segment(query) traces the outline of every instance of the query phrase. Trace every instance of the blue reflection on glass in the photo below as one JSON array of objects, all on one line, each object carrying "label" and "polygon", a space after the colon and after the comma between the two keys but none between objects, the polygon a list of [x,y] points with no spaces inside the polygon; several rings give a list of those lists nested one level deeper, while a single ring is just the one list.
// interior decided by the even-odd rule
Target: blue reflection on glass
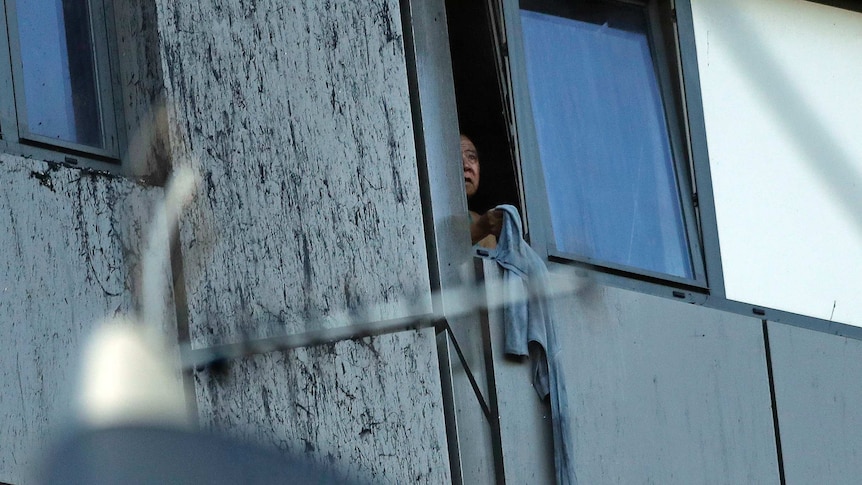
[{"label": "blue reflection on glass", "polygon": [[645,24],[633,29],[630,21],[623,29],[609,22],[597,24],[522,10],[521,15],[526,54],[529,89],[542,164],[548,195],[555,243],[558,250],[591,258],[688,278],[693,276],[661,96],[651,56]]},{"label": "blue reflection on glass", "polygon": [[24,91],[28,128],[31,133],[95,147],[103,147],[98,93],[94,65],[93,46],[86,0],[29,0],[16,3],[20,51],[23,70]]}]

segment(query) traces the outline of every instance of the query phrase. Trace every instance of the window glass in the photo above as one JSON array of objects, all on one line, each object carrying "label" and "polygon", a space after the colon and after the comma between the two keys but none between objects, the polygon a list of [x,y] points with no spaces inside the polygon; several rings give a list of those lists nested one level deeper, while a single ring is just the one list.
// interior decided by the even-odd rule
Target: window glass
[{"label": "window glass", "polygon": [[22,63],[27,124],[29,133],[95,147],[103,147],[98,90],[94,65],[93,46],[88,8],[86,0],[29,0],[16,3],[21,62]]},{"label": "window glass", "polygon": [[693,278],[691,258],[683,217],[663,103],[651,54],[645,9],[634,7],[604,5],[586,9],[579,15],[556,16],[525,10],[521,14],[530,98],[549,203],[554,242],[557,250],[593,260],[618,264],[686,278]]}]

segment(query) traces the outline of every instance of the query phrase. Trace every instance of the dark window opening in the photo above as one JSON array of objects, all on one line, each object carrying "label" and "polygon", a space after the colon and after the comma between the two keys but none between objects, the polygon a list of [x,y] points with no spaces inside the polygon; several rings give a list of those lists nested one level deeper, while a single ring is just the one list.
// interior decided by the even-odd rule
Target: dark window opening
[{"label": "dark window opening", "polygon": [[509,110],[503,94],[503,83],[498,66],[500,61],[487,2],[481,1],[446,0],[446,8],[458,115],[461,132],[471,138],[478,150],[481,168],[479,190],[468,202],[470,210],[481,213],[499,204],[512,204],[523,213],[514,161],[514,152],[509,134],[509,126],[506,116]]}]

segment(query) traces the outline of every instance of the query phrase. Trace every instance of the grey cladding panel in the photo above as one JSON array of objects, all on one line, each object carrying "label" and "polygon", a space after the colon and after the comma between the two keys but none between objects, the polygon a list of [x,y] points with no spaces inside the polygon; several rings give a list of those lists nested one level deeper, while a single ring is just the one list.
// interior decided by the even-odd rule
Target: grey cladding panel
[{"label": "grey cladding panel", "polygon": [[584,483],[776,483],[778,476],[766,362],[760,321],[671,300],[604,287],[588,286],[560,314],[572,316],[570,321],[561,322],[570,403],[575,421],[577,466]]},{"label": "grey cladding panel", "polygon": [[562,315],[572,315],[571,321],[562,324],[569,398],[577,430],[576,444],[578,469],[585,483],[630,483],[647,481],[654,483],[775,483],[778,477],[766,363],[760,321],[657,297],[590,285],[570,303]]},{"label": "grey cladding panel", "polygon": [[[580,483],[659,483],[699,484],[775,483],[778,479],[766,362],[760,321],[693,305],[584,282],[581,291],[558,306],[560,334],[570,410],[575,432],[576,468]],[[517,364],[497,358],[496,366],[502,416],[507,478],[514,483],[526,483],[549,472],[535,467],[549,466],[549,462],[523,461],[520,450],[548,447],[547,408],[540,403],[528,383],[527,363]],[[533,436],[535,441],[529,443],[524,436]]]},{"label": "grey cladding panel", "polygon": [[862,373],[862,342],[846,338],[770,322],[769,331],[778,414],[786,479],[790,484],[841,483],[858,483],[862,472],[862,435],[858,432],[862,425],[862,388],[859,384]]}]

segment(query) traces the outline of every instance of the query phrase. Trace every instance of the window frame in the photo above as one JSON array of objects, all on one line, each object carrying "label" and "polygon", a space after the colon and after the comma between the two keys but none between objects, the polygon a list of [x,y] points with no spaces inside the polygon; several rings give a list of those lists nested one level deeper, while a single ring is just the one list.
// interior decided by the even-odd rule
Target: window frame
[{"label": "window frame", "polygon": [[0,11],[0,90],[0,150],[11,154],[74,166],[107,171],[117,171],[120,167],[125,137],[121,126],[123,118],[118,95],[120,87],[116,85],[115,58],[116,54],[111,41],[114,33],[111,22],[113,10],[105,0],[86,0],[90,23],[92,51],[102,138],[105,147],[95,147],[32,133],[28,127],[22,63],[18,32],[16,0],[2,0]]},{"label": "window frame", "polygon": [[[502,0],[509,64],[509,75],[513,95],[515,131],[519,140],[519,166],[524,182],[525,206],[532,221],[530,238],[533,248],[552,262],[587,267],[608,274],[703,293],[723,295],[723,287],[705,137],[697,76],[693,29],[689,5],[683,13],[678,11],[674,1],[668,0],[662,10],[658,0],[605,0],[600,3],[642,6],[647,14],[650,48],[663,103],[678,189],[678,193],[694,277],[690,279],[564,252],[557,250],[553,241],[549,203],[540,158],[526,71],[526,62],[520,18],[521,0]],[[532,165],[526,160],[537,160]]]},{"label": "window frame", "polygon": [[[464,259],[469,247],[468,229],[463,215],[467,207],[460,170],[453,170],[452,157],[459,158],[457,104],[452,71],[450,44],[446,26],[440,22],[447,15],[442,0],[401,0],[414,126],[425,219],[430,271],[439,288],[459,288],[464,282]],[[600,288],[604,285],[755,318],[761,321],[793,326],[813,331],[862,341],[862,327],[789,312],[749,302],[728,300],[725,293],[700,83],[693,17],[690,0],[671,0],[673,19],[662,19],[676,23],[673,33],[677,46],[680,72],[671,74],[679,79],[683,100],[682,106],[683,127],[686,131],[698,201],[696,210],[700,223],[702,253],[706,267],[708,286],[706,290],[675,284],[664,279],[652,281],[641,274],[616,273],[607,268],[576,263],[574,273],[590,282],[591,287]],[[508,38],[512,9],[501,9],[503,3],[511,5],[512,0],[478,0],[486,2],[501,28],[493,33],[500,47],[500,64],[504,66],[516,61],[507,52],[517,50],[519,37]],[[525,141],[523,118],[518,118],[519,125],[507,119],[516,169],[529,179],[532,173],[521,170],[521,156],[529,150],[518,146]],[[536,230],[528,235],[534,249],[549,261],[549,270],[561,269],[560,262],[548,257],[541,243],[542,231]],[[504,105],[524,111],[509,84],[513,80],[503,78]],[[522,200],[522,216],[534,217]],[[844,3],[839,0],[807,0],[819,3]],[[453,459],[453,477],[460,468]],[[537,196],[533,189],[528,195],[532,200]],[[565,270],[559,277],[570,278]],[[570,269],[573,261],[563,261]]]}]

